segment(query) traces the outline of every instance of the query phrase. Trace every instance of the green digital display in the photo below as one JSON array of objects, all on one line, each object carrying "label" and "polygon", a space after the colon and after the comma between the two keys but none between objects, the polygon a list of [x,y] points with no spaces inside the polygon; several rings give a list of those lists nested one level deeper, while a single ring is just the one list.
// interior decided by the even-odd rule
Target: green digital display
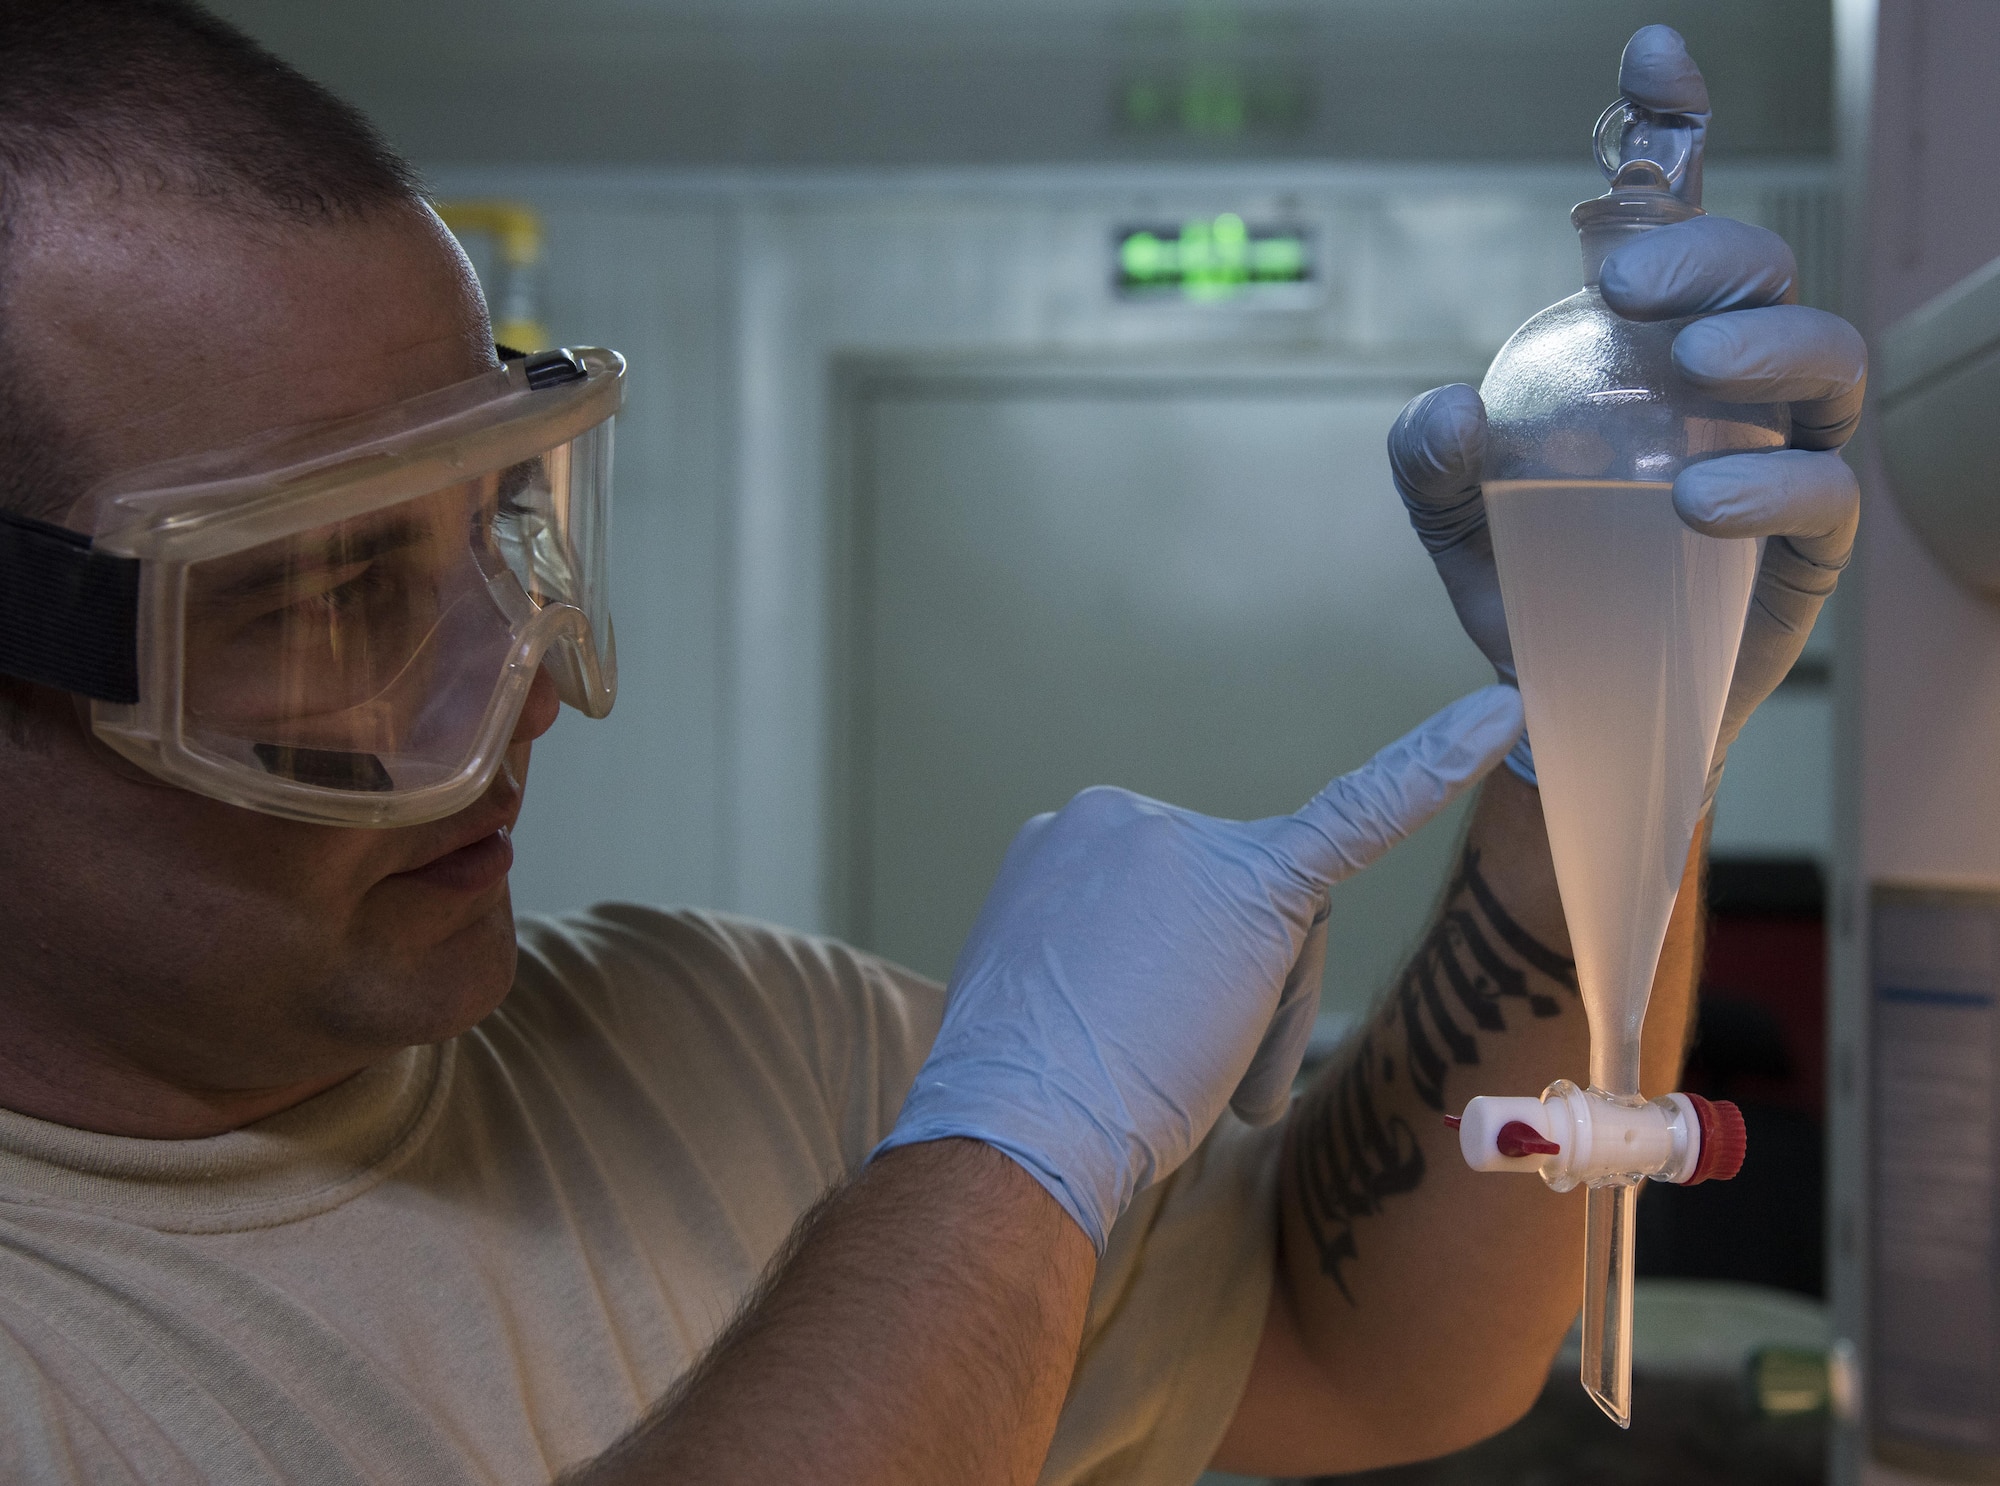
[{"label": "green digital display", "polygon": [[1311,284],[1314,274],[1308,232],[1298,226],[1252,226],[1234,212],[1211,217],[1193,218],[1174,226],[1145,226],[1120,229],[1116,235],[1116,286],[1121,295],[1133,298],[1163,297],[1197,301],[1225,300],[1278,286]]}]

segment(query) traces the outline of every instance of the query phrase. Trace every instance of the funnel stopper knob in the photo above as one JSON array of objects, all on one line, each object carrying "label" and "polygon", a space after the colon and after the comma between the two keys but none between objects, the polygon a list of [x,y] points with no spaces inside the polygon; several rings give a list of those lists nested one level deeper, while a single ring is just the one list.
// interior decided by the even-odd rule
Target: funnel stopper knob
[{"label": "funnel stopper knob", "polygon": [[1695,1169],[1683,1185],[1691,1185],[1708,1180],[1727,1180],[1737,1175],[1743,1164],[1747,1149],[1747,1130],[1740,1108],[1730,1100],[1707,1100],[1700,1095],[1688,1094],[1687,1098],[1695,1109],[1700,1129],[1701,1146]]}]

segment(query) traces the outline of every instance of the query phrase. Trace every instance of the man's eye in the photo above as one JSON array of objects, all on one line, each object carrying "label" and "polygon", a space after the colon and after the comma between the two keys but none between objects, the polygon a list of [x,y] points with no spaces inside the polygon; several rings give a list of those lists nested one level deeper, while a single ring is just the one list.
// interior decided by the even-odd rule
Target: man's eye
[{"label": "man's eye", "polygon": [[335,612],[346,612],[377,599],[398,586],[397,578],[387,570],[387,565],[377,561],[370,561],[332,585],[319,595],[315,602]]},{"label": "man's eye", "polygon": [[373,558],[322,571],[296,580],[288,594],[243,616],[248,624],[288,627],[301,624],[315,629],[332,620],[346,620],[367,609],[379,607],[383,601],[407,590],[407,575],[398,572],[395,565]]},{"label": "man's eye", "polygon": [[498,478],[497,507],[501,519],[517,519],[538,510],[542,504],[539,496],[544,474],[541,459],[533,459],[516,464],[503,471]]}]

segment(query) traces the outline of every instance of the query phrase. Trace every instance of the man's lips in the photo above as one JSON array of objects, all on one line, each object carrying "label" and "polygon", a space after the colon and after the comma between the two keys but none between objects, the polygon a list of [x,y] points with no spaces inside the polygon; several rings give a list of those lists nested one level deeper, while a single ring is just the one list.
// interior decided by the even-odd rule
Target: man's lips
[{"label": "man's lips", "polygon": [[416,868],[393,874],[393,880],[417,883],[457,892],[481,893],[505,880],[513,861],[513,852],[507,824],[501,824],[474,838],[450,849]]}]

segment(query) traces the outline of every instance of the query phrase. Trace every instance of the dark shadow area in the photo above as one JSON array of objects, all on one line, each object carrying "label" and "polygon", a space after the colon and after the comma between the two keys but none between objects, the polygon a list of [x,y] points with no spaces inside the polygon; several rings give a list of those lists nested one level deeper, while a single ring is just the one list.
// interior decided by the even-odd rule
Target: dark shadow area
[{"label": "dark shadow area", "polygon": [[1685,1188],[1648,1184],[1640,1201],[1637,1271],[1647,1277],[1740,1281],[1824,1297],[1823,1221],[1823,1139],[1819,1121],[1779,1107],[1739,1100],[1747,1129],[1749,1154],[1737,1179]]},{"label": "dark shadow area", "polygon": [[1565,1369],[1558,1369],[1527,1416],[1512,1428],[1475,1447],[1435,1461],[1322,1479],[1343,1486],[1819,1486],[1825,1479],[1826,1422],[1824,1414],[1765,1419],[1752,1413],[1737,1382],[1636,1377],[1634,1381],[1633,1424],[1623,1432],[1606,1419]]},{"label": "dark shadow area", "polygon": [[[1740,1281],[1823,1297],[1825,968],[1823,880],[1816,863],[1790,859],[1723,859],[1712,863],[1701,1004],[1683,1088],[1740,1104],[1748,1131],[1748,1155],[1736,1179],[1686,1188],[1649,1184],[1639,1207],[1638,1273],[1645,1277]],[[1533,1409],[1518,1424],[1480,1445],[1434,1461],[1322,1480],[1348,1486],[1817,1486],[1825,1480],[1826,1416],[1763,1417],[1752,1408],[1743,1378],[1635,1377],[1631,1430],[1617,1430],[1579,1387],[1571,1365],[1558,1365]]]},{"label": "dark shadow area", "polygon": [[1734,1100],[1744,1113],[1749,1142],[1744,1168],[1732,1181],[1683,1188],[1649,1184],[1639,1208],[1638,1272],[1641,1276],[1744,1281],[1819,1297],[1824,1295],[1824,1094],[1825,1016],[1824,885],[1816,863],[1792,859],[1719,859],[1711,865],[1708,896],[1709,924],[1697,1031],[1682,1087],[1707,1097]]}]

